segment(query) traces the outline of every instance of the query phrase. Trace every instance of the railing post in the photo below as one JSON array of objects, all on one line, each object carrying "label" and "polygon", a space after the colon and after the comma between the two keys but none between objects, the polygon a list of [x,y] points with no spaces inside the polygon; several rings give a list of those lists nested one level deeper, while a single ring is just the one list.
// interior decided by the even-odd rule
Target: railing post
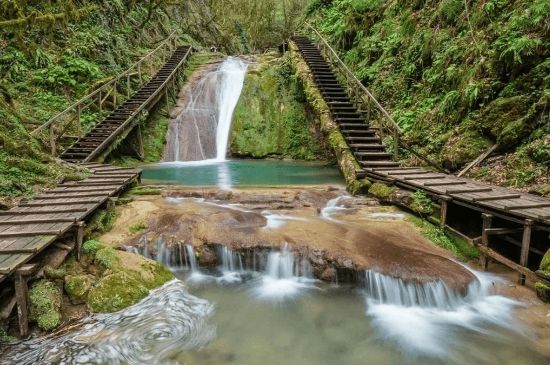
[{"label": "railing post", "polygon": [[54,157],[56,156],[56,146],[54,128],[54,123],[52,123],[49,128],[49,136],[51,151],[51,156]]},{"label": "railing post", "polygon": [[117,103],[117,83],[116,78],[113,85],[113,109],[116,109]]},{"label": "railing post", "polygon": [[141,60],[140,60],[137,65],[138,69],[138,75],[140,82],[140,86],[142,81],[141,65]]},{"label": "railing post", "polygon": [[101,117],[103,112],[102,107],[103,103],[102,90],[101,88],[99,91],[99,103],[100,119]]},{"label": "railing post", "polygon": [[78,104],[76,109],[77,113],[77,124],[79,138],[83,136],[82,130],[81,119],[81,104]]},{"label": "railing post", "polygon": [[131,92],[130,88],[131,90],[130,79],[130,75],[128,72],[127,77],[127,97],[129,100]]},{"label": "railing post", "polygon": [[398,161],[399,149],[399,138],[400,140],[399,132],[398,130],[394,128],[393,131],[394,135],[393,148],[393,157],[394,161]]}]

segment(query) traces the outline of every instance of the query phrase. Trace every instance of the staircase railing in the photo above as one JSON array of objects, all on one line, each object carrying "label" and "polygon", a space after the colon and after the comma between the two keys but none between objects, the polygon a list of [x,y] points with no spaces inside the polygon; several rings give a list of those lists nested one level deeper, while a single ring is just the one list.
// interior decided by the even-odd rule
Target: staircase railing
[{"label": "staircase railing", "polygon": [[[137,90],[147,82],[144,72],[153,72],[160,65],[164,64],[175,50],[177,43],[177,34],[175,30],[156,47],[123,72],[119,74],[95,90],[74,103],[64,110],[55,115],[32,131],[32,135],[49,143],[52,156],[57,156],[57,145],[59,140],[64,137],[80,138],[86,134],[93,125],[83,125],[83,116],[87,114],[99,114],[96,122],[102,119],[105,112],[110,112],[132,96],[133,90]],[[122,95],[118,92],[122,88]],[[137,86],[135,80],[137,77]]]},{"label": "staircase railing", "polygon": [[370,123],[376,123],[373,127],[378,129],[381,138],[384,139],[386,135],[391,136],[393,145],[393,159],[398,160],[400,147],[410,152],[423,161],[440,171],[447,173],[449,172],[433,161],[419,153],[401,138],[403,133],[401,129],[390,114],[354,74],[349,68],[341,59],[338,54],[319,32],[311,25],[307,22],[303,22],[308,35],[313,38],[323,55],[331,64],[341,77],[344,82],[350,97],[354,103],[362,113],[366,114],[366,120]]}]

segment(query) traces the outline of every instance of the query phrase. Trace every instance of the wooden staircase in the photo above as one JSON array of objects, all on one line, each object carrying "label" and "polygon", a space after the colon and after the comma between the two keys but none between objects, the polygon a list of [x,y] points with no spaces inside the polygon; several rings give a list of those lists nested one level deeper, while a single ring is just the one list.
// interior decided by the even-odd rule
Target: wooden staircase
[{"label": "wooden staircase", "polygon": [[380,138],[375,130],[371,128],[362,113],[355,107],[344,88],[340,83],[319,50],[306,36],[296,36],[291,39],[295,42],[309,67],[315,82],[329,108],[332,117],[336,122],[348,145],[355,158],[363,168],[384,167],[398,167],[399,163],[392,160],[392,155],[386,152],[386,148],[381,142]]},{"label": "wooden staircase", "polygon": [[80,138],[60,156],[66,162],[79,163],[91,161],[98,156],[105,150],[115,141],[116,137],[123,133],[131,122],[139,113],[146,106],[150,107],[158,101],[160,92],[169,80],[175,70],[187,56],[190,50],[190,46],[183,46],[177,48],[168,60],[152,79],[142,87],[131,97],[119,106],[106,118],[84,136]]}]

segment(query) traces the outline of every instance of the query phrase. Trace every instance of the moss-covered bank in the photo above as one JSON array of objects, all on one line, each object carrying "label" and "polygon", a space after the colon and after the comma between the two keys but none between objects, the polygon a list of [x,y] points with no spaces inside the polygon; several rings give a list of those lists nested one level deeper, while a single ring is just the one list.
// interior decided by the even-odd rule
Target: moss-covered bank
[{"label": "moss-covered bank", "polygon": [[[550,134],[550,61],[550,39],[549,35],[550,3],[545,0],[481,1],[443,0],[434,1],[316,0],[311,2],[308,19],[336,49],[345,62],[388,110],[404,131],[406,140],[418,150],[451,170],[458,170],[494,144],[498,144],[500,157],[491,159],[482,167],[472,172],[472,176],[502,185],[528,189],[550,183],[550,152],[548,141]],[[412,157],[401,151],[404,158]]]},{"label": "moss-covered bank", "polygon": [[353,194],[364,191],[370,187],[371,183],[368,179],[357,179],[355,172],[361,168],[349,148],[337,125],[330,115],[328,106],[317,88],[312,75],[306,63],[300,54],[295,44],[290,41],[289,48],[290,63],[295,77],[300,83],[307,102],[316,118],[319,122],[319,129],[323,135],[329,149],[333,152],[337,159],[341,171],[345,179],[348,191]]},{"label": "moss-covered bank", "polygon": [[278,58],[276,54],[259,56],[249,67],[240,98],[235,110],[230,138],[231,143],[230,150],[232,155],[241,157],[264,158],[269,157],[307,160],[324,159],[322,139],[317,130],[315,119],[308,113],[303,92],[299,84],[292,74],[288,56]]},{"label": "moss-covered bank", "polygon": [[[59,326],[63,322],[68,305],[85,306],[85,310],[97,313],[112,312],[120,310],[136,303],[148,295],[150,290],[159,287],[173,278],[172,273],[162,265],[158,263],[134,254],[116,250],[105,246],[98,241],[90,240],[83,245],[83,255],[80,261],[70,258],[57,270],[46,270],[46,278],[37,281],[32,284],[29,294],[31,314],[30,319],[35,322],[41,330],[49,331]],[[69,301],[62,300],[65,294]]]},{"label": "moss-covered bank", "polygon": [[[546,278],[547,282],[550,282],[550,251],[549,249],[541,261],[540,268],[537,273]],[[535,289],[539,297],[545,302],[550,303],[550,285],[541,281],[535,284]]]}]

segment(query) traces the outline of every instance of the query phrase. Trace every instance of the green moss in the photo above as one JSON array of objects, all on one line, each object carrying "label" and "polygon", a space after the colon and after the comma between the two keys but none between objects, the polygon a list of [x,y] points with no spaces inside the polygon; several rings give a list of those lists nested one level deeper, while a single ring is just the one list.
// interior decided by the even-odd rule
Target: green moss
[{"label": "green moss", "polygon": [[118,263],[118,259],[116,255],[116,250],[111,247],[105,247],[100,249],[96,252],[94,260],[101,268],[106,269],[112,269]]},{"label": "green moss", "polygon": [[540,270],[548,274],[549,278],[550,276],[550,249],[549,249],[544,256],[540,264]]},{"label": "green moss", "polygon": [[84,241],[82,248],[83,252],[88,255],[95,256],[96,252],[98,251],[104,247],[101,242],[100,242],[96,240],[89,240],[85,242]]},{"label": "green moss", "polygon": [[8,335],[4,329],[0,327],[0,345],[9,344],[16,341],[17,340],[15,337]]},{"label": "green moss", "polygon": [[396,189],[398,188],[388,186],[382,183],[380,183],[376,182],[371,185],[368,191],[368,193],[380,199],[384,199],[388,198],[391,194],[398,190]]},{"label": "green moss", "polygon": [[372,186],[372,182],[364,177],[364,179],[356,180],[347,185],[347,191],[352,195],[356,195],[356,194],[368,191],[371,186]]},{"label": "green moss", "polygon": [[479,252],[476,247],[471,245],[467,242],[457,237],[448,235],[440,228],[423,219],[413,216],[409,216],[408,220],[417,226],[420,230],[422,234],[436,245],[446,249],[453,253],[458,258],[463,261],[471,260],[479,257]]},{"label": "green moss", "polygon": [[175,278],[170,270],[163,265],[159,263],[153,263],[150,262],[142,264],[143,282],[145,286],[149,289],[153,289],[159,287],[169,281]]},{"label": "green moss", "polygon": [[441,159],[445,167],[453,170],[458,168],[473,160],[486,150],[491,146],[491,142],[476,131],[470,130],[461,131],[449,138],[441,151]]},{"label": "green moss", "polygon": [[137,275],[123,271],[119,271],[101,278],[99,281],[88,293],[88,307],[92,312],[101,313],[118,311],[136,303],[148,295],[149,291]]},{"label": "green moss", "polygon": [[64,267],[61,267],[57,269],[55,269],[50,266],[46,266],[44,269],[44,273],[47,278],[50,279],[62,279],[65,275],[66,273]]},{"label": "green moss", "polygon": [[93,276],[85,274],[79,275],[69,275],[65,276],[65,281],[64,288],[70,299],[74,303],[82,303],[86,301],[88,293],[92,286],[93,282]]},{"label": "green moss", "polygon": [[33,284],[29,291],[30,309],[30,319],[36,321],[39,327],[43,330],[51,330],[57,327],[61,322],[61,313],[62,291],[54,282],[46,280],[39,280]]},{"label": "green moss", "polygon": [[538,297],[542,300],[547,303],[550,303],[550,286],[542,282],[537,282],[534,287]]},{"label": "green moss", "polygon": [[116,213],[113,207],[110,206],[106,209],[100,210],[95,213],[90,221],[86,227],[86,236],[89,237],[95,234],[100,234],[109,231],[112,227],[116,219]]},{"label": "green moss", "polygon": [[431,215],[434,210],[432,201],[426,193],[420,190],[418,190],[411,195],[410,208],[414,211],[420,214],[425,215]]},{"label": "green moss", "polygon": [[139,222],[129,227],[129,233],[132,234],[132,235],[147,229],[148,227],[148,225],[144,222]]},{"label": "green moss", "polygon": [[248,72],[239,101],[236,107],[234,114],[231,135],[231,154],[256,158],[272,157],[311,160],[316,159],[322,156],[322,150],[315,136],[316,126],[313,119],[307,114],[304,102],[304,95],[299,83],[292,76],[292,71],[288,58],[276,59],[265,57],[263,61]]},{"label": "green moss", "polygon": [[163,190],[156,188],[142,187],[138,187],[129,191],[129,194],[134,195],[161,195]]}]

